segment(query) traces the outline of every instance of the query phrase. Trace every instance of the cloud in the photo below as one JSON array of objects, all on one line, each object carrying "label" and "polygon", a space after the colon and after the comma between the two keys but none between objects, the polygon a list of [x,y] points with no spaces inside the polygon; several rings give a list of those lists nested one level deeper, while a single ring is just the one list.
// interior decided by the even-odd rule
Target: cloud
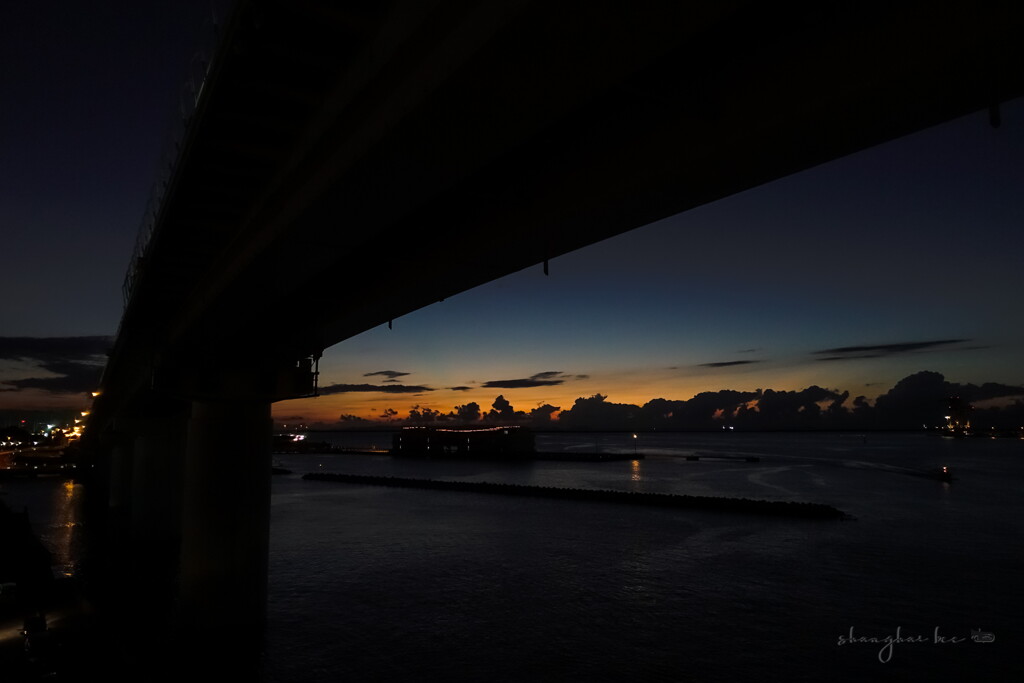
[{"label": "cloud", "polygon": [[413,423],[433,423],[446,421],[455,417],[451,414],[446,414],[432,408],[415,405],[409,412],[407,421]]},{"label": "cloud", "polygon": [[629,429],[641,411],[641,407],[631,404],[619,404],[606,401],[607,395],[595,394],[587,398],[581,397],[576,399],[572,408],[561,412],[559,416],[559,423],[564,427],[572,429]]},{"label": "cloud", "polygon": [[737,366],[758,363],[762,361],[756,360],[739,360],[737,361],[711,362],[711,363],[700,364],[699,367],[717,368],[724,367]]},{"label": "cloud", "polygon": [[966,397],[971,401],[983,401],[992,399],[1012,397],[1024,396],[1024,386],[1006,385],[995,383],[985,383],[979,386],[972,384],[955,384],[951,386],[956,387],[956,393]]},{"label": "cloud", "polygon": [[563,384],[564,380],[544,380],[522,379],[512,379],[508,380],[504,380],[488,381],[483,384],[483,388],[498,388],[505,389],[524,388],[546,386],[551,386]]},{"label": "cloud", "polygon": [[812,355],[826,356],[817,360],[824,361],[837,361],[867,358],[875,358],[917,351],[928,350],[968,342],[968,339],[942,340],[898,343],[888,344],[839,347],[814,351]]},{"label": "cloud", "polygon": [[517,419],[517,417],[522,417],[522,414],[517,412],[511,404],[503,395],[498,395],[492,405],[492,409],[488,414],[488,418],[495,420],[500,420],[511,421]]},{"label": "cloud", "polygon": [[483,388],[498,388],[505,389],[524,388],[561,385],[569,380],[576,379],[588,379],[589,375],[570,375],[560,371],[546,371],[535,374],[528,378],[487,381],[483,384]]},{"label": "cloud", "polygon": [[560,407],[549,405],[551,404],[543,404],[533,409],[529,413],[530,420],[536,425],[549,425],[552,421],[552,416],[556,413],[560,411]]},{"label": "cloud", "polygon": [[388,384],[382,385],[360,384],[332,384],[320,388],[318,392],[322,395],[328,395],[345,393],[366,392],[375,392],[399,394],[410,394],[434,391],[434,389],[426,386],[412,385]]},{"label": "cloud", "polygon": [[457,391],[469,391],[473,388],[466,386],[456,386],[454,387],[447,387],[448,390]]},{"label": "cloud", "polygon": [[479,404],[475,402],[471,402],[464,405],[455,407],[454,411],[454,415],[457,420],[466,423],[473,423],[478,422],[481,418],[481,413]]},{"label": "cloud", "polygon": [[382,376],[389,378],[385,381],[393,381],[400,377],[408,375],[412,373],[390,370],[384,370],[380,371],[377,371],[364,374],[363,377]]},{"label": "cloud", "polygon": [[106,354],[112,343],[112,338],[104,336],[86,337],[58,337],[46,338],[24,337],[0,337],[0,360],[16,360],[35,364],[48,375],[59,376],[31,376],[7,381],[5,391],[21,389],[36,389],[53,393],[85,393],[97,389],[102,373]]},{"label": "cloud", "polygon": [[529,379],[538,380],[548,380],[557,378],[563,375],[563,373],[559,371],[546,371],[534,375]]},{"label": "cloud", "polygon": [[90,336],[86,337],[55,337],[47,338],[25,337],[0,337],[0,359],[31,359],[39,361],[64,360],[84,360],[104,356],[111,346],[114,339],[106,336]]},{"label": "cloud", "polygon": [[[602,394],[577,398],[572,407],[564,410],[546,403],[526,412],[515,409],[510,400],[499,394],[486,413],[476,401],[455,407],[449,412],[415,404],[406,417],[389,408],[382,411],[376,420],[390,424],[436,424],[449,423],[525,424],[541,429],[600,430],[719,431],[729,427],[740,431],[846,429],[921,429],[921,425],[937,426],[942,423],[950,397],[957,396],[967,403],[1001,402],[974,408],[971,423],[980,429],[1017,429],[1024,421],[1024,386],[988,382],[980,385],[947,382],[939,372],[922,371],[902,379],[886,393],[871,401],[844,390],[813,385],[799,390],[758,389],[753,391],[722,390],[702,392],[687,400],[653,399],[643,405],[612,403]],[[566,376],[562,373],[544,373],[535,381],[559,381]],[[405,392],[416,392],[424,387],[403,387]],[[358,419],[339,419],[358,427]],[[349,388],[369,385],[335,385]]]},{"label": "cloud", "polygon": [[62,376],[54,377],[38,377],[5,381],[8,385],[17,389],[37,389],[53,393],[66,393],[77,394],[90,392],[96,390],[99,385],[103,370],[103,366],[72,363],[65,363],[60,371]]}]

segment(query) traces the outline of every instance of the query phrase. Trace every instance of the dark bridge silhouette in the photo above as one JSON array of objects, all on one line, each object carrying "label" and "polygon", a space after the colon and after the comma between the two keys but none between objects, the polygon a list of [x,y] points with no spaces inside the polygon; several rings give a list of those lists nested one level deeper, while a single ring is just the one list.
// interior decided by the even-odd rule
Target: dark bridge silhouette
[{"label": "dark bridge silhouette", "polygon": [[994,3],[825,3],[793,9],[773,3],[676,2],[582,3],[508,1],[332,3],[325,0],[238,2],[224,24],[155,221],[130,270],[124,316],[88,425],[88,436],[109,481],[109,528],[136,556],[155,557],[179,574],[182,615],[199,625],[247,623],[261,614],[266,578],[271,402],[315,393],[315,360],[326,347],[450,295],[658,219],[970,112],[988,110],[997,125],[999,102],[1024,94],[1024,43],[1013,7]]}]

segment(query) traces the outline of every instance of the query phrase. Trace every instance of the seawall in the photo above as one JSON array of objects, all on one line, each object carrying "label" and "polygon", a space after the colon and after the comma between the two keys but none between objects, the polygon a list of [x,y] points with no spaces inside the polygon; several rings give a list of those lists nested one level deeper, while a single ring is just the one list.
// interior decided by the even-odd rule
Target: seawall
[{"label": "seawall", "polygon": [[771,516],[800,517],[814,519],[848,519],[847,515],[834,507],[818,503],[771,501],[742,498],[699,496],[592,489],[565,488],[483,482],[463,482],[382,476],[335,473],[308,473],[302,478],[308,480],[396,487],[429,489],[604,502],[622,503],[636,505],[712,510]]}]

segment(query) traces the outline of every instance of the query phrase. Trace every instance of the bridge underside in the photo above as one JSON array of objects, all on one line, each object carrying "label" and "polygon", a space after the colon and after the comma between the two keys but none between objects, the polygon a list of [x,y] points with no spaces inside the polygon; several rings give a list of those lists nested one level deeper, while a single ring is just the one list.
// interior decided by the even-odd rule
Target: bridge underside
[{"label": "bridge underside", "polygon": [[[282,367],[384,322],[487,281],[661,218],[1024,93],[1024,51],[1014,10],[976,3],[825,4],[800,10],[763,3],[687,3],[641,0],[624,11],[622,3],[456,2],[384,2],[342,12],[325,0],[240,2],[206,84],[148,249],[142,257],[105,382],[125,396],[145,382],[190,394],[228,359]],[[291,390],[272,383],[265,391],[275,398]]]},{"label": "bridge underside", "polygon": [[[138,514],[161,477],[175,489],[157,513],[176,539],[186,519],[184,575],[194,576],[192,597],[216,603],[237,571],[256,571],[248,596],[265,576],[265,551],[270,402],[311,391],[309,360],[330,345],[445,297],[625,231],[829,160],[1024,94],[1024,41],[1010,3],[823,3],[797,9],[770,3],[720,2],[548,3],[519,1],[366,3],[357,9],[324,0],[239,2],[225,29],[147,249],[135,264],[134,285],[88,428],[128,454],[111,462],[112,507]],[[222,451],[239,449],[216,434],[232,414],[257,435],[244,438],[254,457],[227,459]],[[231,482],[242,468],[247,493],[219,493],[209,482]],[[174,436],[156,440],[155,418]],[[233,509],[253,505],[253,522]],[[171,461],[166,477],[153,460]]]}]

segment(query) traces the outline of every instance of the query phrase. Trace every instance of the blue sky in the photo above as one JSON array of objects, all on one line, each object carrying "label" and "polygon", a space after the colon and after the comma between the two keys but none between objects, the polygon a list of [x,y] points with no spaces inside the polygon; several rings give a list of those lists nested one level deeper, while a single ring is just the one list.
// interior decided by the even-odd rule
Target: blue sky
[{"label": "blue sky", "polygon": [[190,59],[203,42],[204,24],[211,13],[209,0],[107,0],[95,4],[68,0],[12,1],[0,9],[0,149],[0,223],[5,246],[0,276],[2,336],[112,335],[120,317],[120,288],[149,194],[157,174],[161,148],[172,121]]}]

